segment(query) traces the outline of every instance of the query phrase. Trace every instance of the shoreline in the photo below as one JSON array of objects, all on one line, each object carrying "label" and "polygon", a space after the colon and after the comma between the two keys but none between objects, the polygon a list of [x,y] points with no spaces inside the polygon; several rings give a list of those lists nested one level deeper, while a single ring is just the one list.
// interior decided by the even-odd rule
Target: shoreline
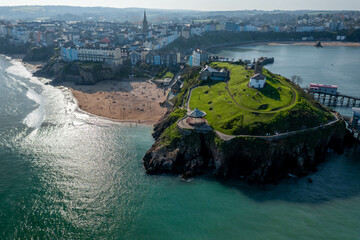
[{"label": "shoreline", "polygon": [[[285,42],[279,41],[273,41],[275,42],[270,42],[266,45],[294,45],[311,46],[315,46],[313,45],[317,42],[315,41],[283,41]],[[355,42],[337,41],[321,41],[322,46],[339,46],[356,47],[360,47],[360,42]]]},{"label": "shoreline", "polygon": [[[116,123],[143,125],[152,126],[156,124],[167,111],[169,109],[160,105],[165,101],[169,90],[158,88],[157,85],[148,80],[133,79],[131,80],[128,79],[123,81],[101,81],[94,85],[76,85],[70,82],[64,82],[53,87],[63,87],[70,91],[77,105],[77,110],[88,115],[101,118]],[[23,55],[3,55],[11,58],[13,60],[18,61],[33,75],[45,62],[38,62],[30,63],[22,61]],[[48,82],[52,82],[50,78]]]},{"label": "shoreline", "polygon": [[[228,43],[219,45],[215,45],[206,47],[203,48],[209,51],[210,50],[216,50],[222,48],[228,48],[240,46],[246,47],[251,46],[255,46],[268,45],[272,46],[281,45],[288,45],[309,46],[314,46],[316,42],[317,41],[263,41],[255,42],[257,41],[250,42],[252,41],[248,41],[246,42]],[[356,47],[360,47],[360,42],[356,42],[336,41],[323,41],[321,42],[322,46],[337,46]]]}]

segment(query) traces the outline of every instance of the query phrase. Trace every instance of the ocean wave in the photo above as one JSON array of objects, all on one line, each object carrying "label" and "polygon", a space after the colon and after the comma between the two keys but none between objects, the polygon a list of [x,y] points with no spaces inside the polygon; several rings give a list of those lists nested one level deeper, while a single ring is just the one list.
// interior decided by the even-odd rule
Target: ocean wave
[{"label": "ocean wave", "polygon": [[13,65],[11,66],[9,66],[6,70],[7,73],[11,74],[25,78],[31,79],[33,77],[31,71],[30,73],[22,63],[21,61],[17,60],[12,60],[9,62]]},{"label": "ocean wave", "polygon": [[26,94],[27,97],[35,102],[39,105],[36,109],[26,116],[24,120],[23,119],[23,124],[24,124],[31,128],[39,128],[43,121],[44,121],[45,113],[44,98],[40,95],[38,94],[34,91],[30,89],[29,89]]},{"label": "ocean wave", "polygon": [[8,79],[10,80],[13,89],[20,90],[19,88],[20,86],[26,89],[26,94],[27,98],[33,101],[38,105],[37,108],[30,113],[24,118],[23,123],[24,124],[31,128],[39,128],[44,120],[45,112],[45,106],[44,99],[41,95],[36,92],[25,82],[17,78],[19,77],[27,79],[31,82],[37,85],[42,87],[44,86],[37,78],[32,76],[32,73],[28,71],[21,61],[12,59],[10,62],[12,65],[8,67],[5,71],[8,75]]},{"label": "ocean wave", "polygon": [[[66,122],[70,121],[74,126],[80,126],[84,124],[92,124],[100,126],[106,126],[116,124],[122,124],[102,117],[95,116],[79,109],[77,100],[73,95],[70,89],[63,87],[55,87],[48,85],[44,85],[45,81],[42,81],[42,78],[34,77],[32,73],[25,67],[21,61],[9,58],[10,62],[12,65],[6,68],[5,71],[11,81],[14,89],[16,85],[18,92],[22,86],[25,89],[27,97],[39,105],[36,109],[26,116],[22,123],[31,128],[39,128],[45,119],[45,113],[48,114],[47,119],[50,121],[56,121],[60,124],[60,122]],[[29,83],[31,83],[41,87],[42,90],[38,89],[41,93],[39,95]],[[59,95],[59,89],[62,96]],[[60,117],[59,114],[65,114]],[[48,82],[47,78],[45,82]],[[44,103],[46,98],[46,104]]]}]

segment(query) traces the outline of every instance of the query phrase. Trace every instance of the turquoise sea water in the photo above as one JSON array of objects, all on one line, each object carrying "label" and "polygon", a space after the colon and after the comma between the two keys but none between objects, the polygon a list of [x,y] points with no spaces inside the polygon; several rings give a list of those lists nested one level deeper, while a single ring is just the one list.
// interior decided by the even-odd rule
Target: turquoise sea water
[{"label": "turquoise sea water", "polygon": [[[342,156],[329,152],[328,161],[319,166],[318,171],[311,175],[315,183],[310,184],[304,179],[286,179],[277,185],[253,186],[237,181],[223,181],[208,177],[197,177],[189,183],[182,182],[180,176],[149,176],[144,173],[142,157],[154,141],[151,136],[152,127],[118,124],[77,111],[76,103],[67,90],[44,85],[40,79],[32,77],[20,64],[0,55],[0,239],[291,239],[360,239],[360,150],[350,149]],[[270,46],[260,46],[246,51],[248,55],[256,57],[257,48],[263,48],[276,58],[275,68],[281,59],[275,55],[279,50]],[[359,70],[360,60],[348,62],[349,66],[354,66],[355,73]],[[349,51],[349,56],[360,56],[360,48]],[[359,80],[354,79],[351,89],[359,90]],[[338,48],[338,54],[343,54],[343,48]]]}]

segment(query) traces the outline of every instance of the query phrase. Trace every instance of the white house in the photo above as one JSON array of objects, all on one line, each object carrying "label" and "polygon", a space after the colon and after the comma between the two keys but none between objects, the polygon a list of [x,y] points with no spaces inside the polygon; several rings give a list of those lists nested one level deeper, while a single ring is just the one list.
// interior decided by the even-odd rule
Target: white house
[{"label": "white house", "polygon": [[264,88],[266,81],[266,76],[263,75],[259,73],[257,74],[256,74],[250,78],[250,84],[249,82],[250,87],[257,88]]},{"label": "white house", "polygon": [[120,48],[113,49],[91,48],[79,48],[78,51],[78,60],[80,61],[99,62],[103,62],[112,63],[116,65],[118,65],[122,64],[122,53]]},{"label": "white house", "polygon": [[200,66],[201,60],[201,52],[197,51],[194,51],[192,57],[192,64],[190,65],[195,66]]}]

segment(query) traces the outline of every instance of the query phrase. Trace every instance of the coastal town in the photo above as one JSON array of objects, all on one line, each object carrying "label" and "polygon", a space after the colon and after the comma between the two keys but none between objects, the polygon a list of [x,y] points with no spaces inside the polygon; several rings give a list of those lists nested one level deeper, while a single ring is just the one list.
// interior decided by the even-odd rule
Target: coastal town
[{"label": "coastal town", "polygon": [[[297,137],[309,133],[331,132],[330,137],[321,146],[321,155],[334,140],[340,144],[335,150],[342,153],[344,147],[345,131],[341,124],[346,120],[350,131],[358,137],[357,115],[358,109],[354,108],[354,119],[346,119],[324,107],[326,101],[334,105],[343,104],[346,97],[348,107],[357,107],[359,98],[341,95],[338,91],[338,86],[313,83],[307,88],[300,88],[301,77],[294,75],[291,81],[262,67],[275,62],[275,58],[264,56],[253,60],[228,58],[209,53],[211,48],[266,42],[277,44],[284,42],[322,47],[321,40],[324,45],[358,45],[351,41],[360,31],[360,16],[358,12],[318,13],[296,15],[286,14],[258,14],[257,17],[225,18],[214,17],[209,20],[195,18],[170,21],[165,23],[151,23],[148,11],[144,10],[140,20],[134,22],[37,20],[9,22],[0,22],[0,47],[8,46],[7,52],[24,49],[23,61],[30,63],[38,60],[42,63],[32,70],[35,76],[52,79],[50,84],[70,89],[80,109],[94,115],[122,122],[155,125],[154,137],[156,142],[144,157],[144,166],[148,173],[179,171],[172,168],[187,145],[186,139],[200,138],[203,145],[212,150],[222,152],[218,148],[211,149],[211,141],[217,141],[221,145],[227,145],[233,142],[240,144],[239,138],[248,137],[277,144],[284,139],[298,141]],[[262,171],[262,176],[247,176],[254,181],[269,181],[263,178],[278,178]],[[183,166],[182,173],[186,178],[197,174],[197,169]],[[192,164],[202,169],[204,164],[215,164],[195,160],[191,157],[187,161],[196,161]],[[305,166],[301,166],[291,174],[301,174]],[[306,161],[315,162],[315,155],[306,156]],[[217,169],[216,175],[228,175],[223,169]],[[173,152],[179,141],[184,149]],[[278,161],[269,153],[269,161]],[[203,155],[197,149],[193,149],[197,155]],[[282,152],[283,157],[297,159],[289,156]],[[229,165],[232,156],[226,156]],[[336,133],[343,138],[338,140]],[[316,141],[324,137],[320,135]],[[247,139],[243,144],[248,145]]]},{"label": "coastal town", "polygon": [[320,39],[338,41],[353,40],[354,36],[353,32],[360,29],[360,15],[357,11],[298,14],[290,12],[274,13],[259,13],[252,16],[237,17],[231,16],[206,16],[206,19],[197,16],[170,19],[166,21],[161,21],[156,17],[149,18],[150,11],[144,10],[143,15],[138,17],[135,21],[98,21],[91,19],[79,21],[63,20],[42,20],[38,19],[26,20],[12,20],[0,19],[0,39],[3,44],[19,47],[25,45],[33,47],[40,47],[59,48],[61,60],[70,61],[105,62],[110,64],[121,65],[129,61],[133,66],[141,62],[153,65],[173,66],[184,62],[197,67],[204,58],[200,51],[190,57],[191,49],[176,48],[176,43],[167,48],[170,44],[182,39],[187,40],[198,37],[205,36],[209,37],[220,32],[235,33],[261,33],[288,34],[287,40],[313,41],[319,38],[319,33],[331,33],[331,35],[322,34]]}]

